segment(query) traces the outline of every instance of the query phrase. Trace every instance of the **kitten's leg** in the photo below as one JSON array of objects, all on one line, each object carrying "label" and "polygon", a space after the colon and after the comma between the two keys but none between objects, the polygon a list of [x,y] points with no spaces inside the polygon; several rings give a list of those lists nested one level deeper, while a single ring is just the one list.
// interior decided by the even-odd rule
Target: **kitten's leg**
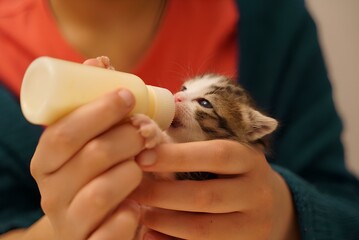
[{"label": "kitten's leg", "polygon": [[[161,143],[167,143],[172,142],[169,136],[159,128],[159,126],[151,119],[147,116],[143,114],[135,114],[131,119],[132,125],[133,125],[138,128],[140,133],[145,139],[145,148],[149,149],[152,148]],[[158,179],[169,180],[175,180],[175,174],[173,173],[154,173],[153,176]]]},{"label": "kitten's leg", "polygon": [[157,124],[151,119],[147,116],[143,114],[136,114],[131,117],[131,121],[132,125],[138,128],[140,133],[145,139],[145,148],[149,149],[154,147],[159,144],[165,142],[165,138],[164,134]]}]

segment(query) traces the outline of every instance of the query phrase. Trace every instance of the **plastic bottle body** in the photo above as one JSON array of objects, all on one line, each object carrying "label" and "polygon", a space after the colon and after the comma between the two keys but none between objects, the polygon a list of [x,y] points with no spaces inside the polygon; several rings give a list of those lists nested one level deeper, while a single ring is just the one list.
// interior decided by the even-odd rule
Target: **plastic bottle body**
[{"label": "plastic bottle body", "polygon": [[[174,103],[173,96],[168,90],[145,85],[143,81],[138,77],[132,74],[115,71],[47,57],[40,57],[30,64],[24,76],[20,97],[21,107],[25,117],[31,122],[36,124],[49,125],[72,111],[82,105],[92,101],[108,92],[116,89],[125,88],[131,91],[135,97],[136,101],[136,105],[130,114],[137,113],[143,113],[154,119],[158,119],[160,127],[164,129],[168,127],[173,118],[174,112]],[[162,102],[157,102],[156,96],[157,92]],[[153,87],[156,93],[153,95]]]}]

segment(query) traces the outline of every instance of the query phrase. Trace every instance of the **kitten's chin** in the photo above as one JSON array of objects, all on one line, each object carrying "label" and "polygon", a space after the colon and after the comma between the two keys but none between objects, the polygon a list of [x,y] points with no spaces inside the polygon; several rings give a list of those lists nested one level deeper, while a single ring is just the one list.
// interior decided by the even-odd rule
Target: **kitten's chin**
[{"label": "kitten's chin", "polygon": [[170,128],[176,129],[182,127],[183,127],[183,125],[179,119],[175,117],[172,122],[170,126]]},{"label": "kitten's chin", "polygon": [[175,142],[179,143],[183,142],[187,142],[189,141],[188,136],[188,131],[184,125],[181,122],[177,121],[173,121],[173,122],[170,127],[166,130],[166,132],[174,141]]}]

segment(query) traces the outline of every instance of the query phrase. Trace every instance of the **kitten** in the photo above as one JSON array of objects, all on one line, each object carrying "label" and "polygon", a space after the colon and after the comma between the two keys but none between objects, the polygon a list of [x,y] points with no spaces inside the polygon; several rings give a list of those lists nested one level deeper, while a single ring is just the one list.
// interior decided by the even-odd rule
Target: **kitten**
[{"label": "kitten", "polygon": [[[225,76],[212,74],[207,74],[190,79],[184,83],[181,90],[174,95],[176,108],[174,120],[169,128],[163,133],[156,124],[156,123],[144,115],[138,114],[132,117],[131,121],[134,126],[138,127],[141,134],[145,137],[146,141],[145,148],[151,148],[160,143],[167,142],[175,142],[179,143],[217,139],[227,139],[250,145],[261,145],[266,148],[265,137],[276,129],[278,124],[276,120],[265,115],[258,111],[249,95],[241,86]],[[218,177],[214,174],[205,172],[192,172],[188,173],[176,173],[175,176],[169,177],[169,175],[159,175],[160,178],[169,178],[181,180],[187,179],[192,180],[199,180],[212,179]]]}]

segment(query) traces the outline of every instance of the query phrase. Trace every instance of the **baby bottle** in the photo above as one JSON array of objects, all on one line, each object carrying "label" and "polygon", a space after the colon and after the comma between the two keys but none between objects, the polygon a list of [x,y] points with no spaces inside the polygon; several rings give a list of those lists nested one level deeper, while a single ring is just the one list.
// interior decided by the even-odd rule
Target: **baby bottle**
[{"label": "baby bottle", "polygon": [[21,88],[20,97],[21,108],[26,119],[34,124],[49,125],[72,111],[82,105],[94,100],[99,97],[112,90],[123,88],[130,90],[135,97],[136,103],[133,109],[129,115],[137,113],[142,113],[150,117],[158,124],[161,129],[167,129],[170,125],[173,119],[175,110],[174,102],[174,98],[170,91],[166,89],[147,85],[138,77],[132,74],[76,63],[48,57],[41,57],[34,60],[26,70]]}]

